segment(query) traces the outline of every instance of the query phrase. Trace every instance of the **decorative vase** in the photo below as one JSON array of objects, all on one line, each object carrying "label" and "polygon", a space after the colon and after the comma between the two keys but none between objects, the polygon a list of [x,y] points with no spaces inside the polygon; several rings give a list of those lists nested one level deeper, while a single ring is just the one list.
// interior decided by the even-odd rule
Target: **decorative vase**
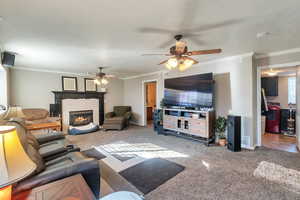
[{"label": "decorative vase", "polygon": [[221,146],[225,146],[226,144],[226,139],[219,139],[219,145]]}]

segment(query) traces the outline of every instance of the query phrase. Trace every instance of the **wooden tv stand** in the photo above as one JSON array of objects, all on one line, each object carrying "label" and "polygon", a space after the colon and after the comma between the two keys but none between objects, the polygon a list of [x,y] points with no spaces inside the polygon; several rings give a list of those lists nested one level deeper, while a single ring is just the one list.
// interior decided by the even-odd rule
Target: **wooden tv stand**
[{"label": "wooden tv stand", "polygon": [[215,111],[200,111],[194,110],[178,109],[174,109],[164,108],[163,111],[163,126],[165,135],[173,135],[202,142],[204,142],[208,145],[213,142],[215,138],[214,129]]}]

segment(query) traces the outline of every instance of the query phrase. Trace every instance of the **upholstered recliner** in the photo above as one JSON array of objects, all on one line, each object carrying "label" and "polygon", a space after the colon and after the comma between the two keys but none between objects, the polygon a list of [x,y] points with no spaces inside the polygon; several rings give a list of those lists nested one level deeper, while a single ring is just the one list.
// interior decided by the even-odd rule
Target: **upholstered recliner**
[{"label": "upholstered recliner", "polygon": [[67,140],[64,135],[59,132],[55,132],[36,136],[32,135],[29,131],[26,130],[24,120],[19,118],[12,118],[5,124],[14,126],[17,128],[17,132],[24,149],[26,149],[27,145],[25,144],[29,143],[33,145],[37,150],[43,159],[48,160],[59,155],[75,151],[80,151],[80,149]]},{"label": "upholstered recliner", "polygon": [[11,119],[7,122],[2,121],[1,124],[6,125],[15,126],[21,143],[24,149],[33,162],[36,164],[37,168],[33,174],[13,186],[13,193],[15,194],[61,179],[80,173],[88,184],[95,196],[98,198],[100,190],[100,168],[98,161],[94,159],[85,157],[82,153],[78,152],[80,149],[75,148],[69,149],[66,144],[72,145],[61,135],[57,134],[44,135],[36,138],[24,129],[24,123],[22,119]]},{"label": "upholstered recliner", "polygon": [[129,125],[129,122],[132,116],[131,107],[129,106],[115,106],[113,110],[115,111],[107,113],[106,113],[104,122],[103,127],[104,130],[108,130],[108,129],[112,130],[114,129],[121,130]]}]

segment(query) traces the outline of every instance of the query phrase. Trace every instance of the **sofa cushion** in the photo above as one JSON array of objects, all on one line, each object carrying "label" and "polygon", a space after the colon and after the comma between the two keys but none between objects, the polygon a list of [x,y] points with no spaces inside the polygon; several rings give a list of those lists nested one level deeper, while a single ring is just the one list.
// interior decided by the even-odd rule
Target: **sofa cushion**
[{"label": "sofa cushion", "polygon": [[114,110],[115,115],[119,117],[120,116],[124,116],[125,114],[126,113],[130,111],[131,111],[131,107],[129,106],[116,106],[115,105]]},{"label": "sofa cushion", "polygon": [[26,151],[30,159],[35,163],[37,167],[34,173],[36,174],[39,173],[45,169],[45,165],[43,160],[41,156],[35,148],[30,144],[29,144],[27,148],[27,151]]},{"label": "sofa cushion", "polygon": [[40,144],[40,149],[38,151],[42,158],[47,158],[45,157],[51,156],[56,154],[65,152],[66,150],[66,146],[70,144],[64,139],[60,140],[57,140],[45,143],[41,145]]},{"label": "sofa cushion", "polygon": [[26,117],[24,118],[27,120],[31,121],[35,120],[39,120],[44,119],[48,117],[49,113],[47,110],[43,109],[34,108],[32,109],[23,109],[22,111]]},{"label": "sofa cushion", "polygon": [[108,124],[123,123],[125,121],[125,117],[124,116],[120,116],[118,117],[114,117],[106,119],[105,118],[104,124]]}]

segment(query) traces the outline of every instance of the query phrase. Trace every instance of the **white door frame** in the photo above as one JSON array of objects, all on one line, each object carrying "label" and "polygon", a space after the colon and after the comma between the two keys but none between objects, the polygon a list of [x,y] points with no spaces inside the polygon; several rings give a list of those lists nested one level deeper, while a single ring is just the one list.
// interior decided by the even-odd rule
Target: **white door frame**
[{"label": "white door frame", "polygon": [[158,107],[159,102],[158,101],[158,79],[152,79],[150,80],[146,80],[142,81],[142,102],[143,100],[142,104],[143,108],[142,106],[143,111],[142,120],[142,124],[143,126],[147,126],[147,115],[146,100],[145,91],[146,93],[145,86],[146,88],[146,83],[155,82],[156,82],[156,106]]},{"label": "white door frame", "polygon": [[[283,68],[300,66],[300,62],[295,62],[291,63],[288,63],[272,65],[262,66],[258,66],[257,69],[257,129],[256,142],[256,146],[262,146],[262,142],[261,127],[261,73],[262,69],[277,68]],[[298,135],[296,134],[297,142],[298,140]],[[296,113],[298,112],[297,110]],[[297,131],[296,132],[297,134]]]}]

